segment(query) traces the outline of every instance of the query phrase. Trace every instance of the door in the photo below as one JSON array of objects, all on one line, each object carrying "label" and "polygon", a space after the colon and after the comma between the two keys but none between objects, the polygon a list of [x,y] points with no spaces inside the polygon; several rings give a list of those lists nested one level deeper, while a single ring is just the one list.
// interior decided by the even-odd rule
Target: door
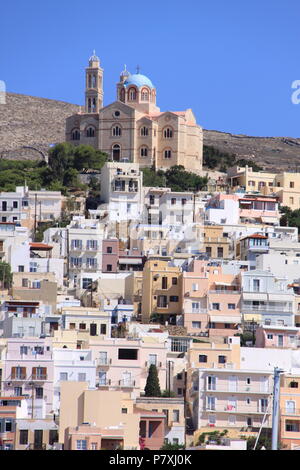
[{"label": "door", "polygon": [[99,361],[100,365],[106,365],[108,363],[107,358],[107,352],[100,352],[100,354]]},{"label": "door", "polygon": [[130,386],[131,384],[131,373],[129,372],[124,372],[122,375],[122,385],[126,387],[126,386]]},{"label": "door", "polygon": [[90,335],[92,336],[96,336],[97,334],[97,325],[95,324],[90,324]]},{"label": "door", "polygon": [[237,391],[237,377],[235,376],[229,376],[229,391]]},{"label": "door", "polygon": [[227,410],[232,411],[236,411],[236,398],[232,398],[228,399],[228,401]]},{"label": "door", "polygon": [[207,399],[207,409],[210,410],[216,410],[216,398],[211,396],[208,396]]},{"label": "door", "polygon": [[216,377],[214,376],[208,376],[208,390],[216,390]]},{"label": "door", "polygon": [[261,377],[260,382],[260,391],[267,392],[268,392],[268,377],[264,376],[265,377]]},{"label": "door", "polygon": [[43,449],[42,448],[43,440],[43,430],[35,430],[34,433],[34,449],[39,450]]},{"label": "door", "polygon": [[278,347],[282,347],[283,345],[283,335],[278,335]]}]

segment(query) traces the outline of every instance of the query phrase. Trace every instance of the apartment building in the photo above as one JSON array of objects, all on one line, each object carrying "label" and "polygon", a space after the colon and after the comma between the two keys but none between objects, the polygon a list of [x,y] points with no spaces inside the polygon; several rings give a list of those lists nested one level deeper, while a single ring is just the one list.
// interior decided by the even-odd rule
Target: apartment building
[{"label": "apartment building", "polygon": [[0,450],[15,450],[16,430],[16,424],[18,419],[22,418],[26,418],[28,415],[27,402],[25,396],[5,397],[4,398],[1,394],[0,399],[0,411],[1,415],[0,422]]},{"label": "apartment building", "polygon": [[254,321],[261,324],[283,326],[294,326],[295,300],[293,289],[288,286],[288,282],[286,278],[277,278],[269,271],[252,270],[243,272],[240,275],[242,290],[242,298],[241,311],[244,323]]},{"label": "apartment building", "polygon": [[292,450],[295,448],[299,448],[300,430],[300,400],[299,395],[300,377],[299,373],[286,373],[281,375],[280,390],[280,442],[287,447],[288,450]]},{"label": "apartment building", "polygon": [[256,329],[255,334],[255,346],[259,348],[285,348],[296,349],[300,347],[300,328],[294,326],[290,326],[270,325],[262,324]]},{"label": "apartment building", "polygon": [[85,307],[63,307],[60,312],[62,329],[79,331],[88,332],[92,336],[110,337],[111,331],[111,318],[108,312],[99,310],[99,308]]},{"label": "apartment building", "polygon": [[215,262],[209,262],[196,259],[190,263],[188,270],[182,273],[184,326],[186,327],[189,334],[206,334],[212,337],[223,336],[221,337],[231,336],[239,331],[239,325],[241,321],[240,309],[241,291],[239,277],[235,274],[224,274],[221,263]]},{"label": "apartment building", "polygon": [[115,238],[116,239],[109,239],[103,240],[102,245],[102,272],[115,272],[113,273],[128,271],[142,271],[145,261],[145,257],[142,256],[140,251],[137,248],[133,249],[127,249],[124,244]]},{"label": "apartment building", "polygon": [[4,362],[3,375],[3,387],[2,392],[3,396],[12,397],[14,396],[19,397],[23,396],[26,398],[29,417],[41,419],[51,417],[51,412],[53,409],[53,369],[52,346],[50,338],[7,338],[7,344]]},{"label": "apartment building", "polygon": [[143,179],[143,175],[139,168],[139,165],[134,163],[108,162],[101,168],[101,204],[99,208],[108,213],[109,220],[114,222],[125,220],[138,219],[141,217],[143,206],[143,194],[142,189]]},{"label": "apartment building", "polygon": [[264,370],[250,370],[231,368],[213,368],[199,368],[192,373],[192,388],[190,394],[191,399],[193,402],[193,419],[195,429],[199,429],[203,432],[212,428],[220,430],[225,429],[229,431],[234,431],[257,432],[260,428],[263,422],[265,428],[271,428],[272,424],[272,373]]},{"label": "apartment building", "polygon": [[169,259],[157,258],[153,257],[146,262],[144,267],[143,274],[142,307],[142,323],[148,323],[153,314],[162,322],[167,321],[172,324],[176,324],[179,320],[176,318],[182,315],[182,299],[181,272],[180,268],[173,266]]}]

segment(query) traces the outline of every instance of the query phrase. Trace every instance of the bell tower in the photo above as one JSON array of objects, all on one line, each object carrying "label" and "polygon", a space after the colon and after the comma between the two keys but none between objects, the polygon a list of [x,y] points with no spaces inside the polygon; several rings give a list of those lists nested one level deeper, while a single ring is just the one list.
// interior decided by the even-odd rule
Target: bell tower
[{"label": "bell tower", "polygon": [[94,50],[92,55],[89,59],[89,65],[86,69],[86,76],[85,99],[85,112],[88,113],[99,113],[99,112],[103,105],[103,70],[100,66],[100,59],[96,55]]}]

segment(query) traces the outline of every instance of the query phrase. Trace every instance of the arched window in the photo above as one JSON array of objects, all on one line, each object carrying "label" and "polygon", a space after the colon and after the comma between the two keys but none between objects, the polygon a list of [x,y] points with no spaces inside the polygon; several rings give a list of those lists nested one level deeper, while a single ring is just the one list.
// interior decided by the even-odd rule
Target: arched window
[{"label": "arched window", "polygon": [[168,127],[164,129],[164,138],[169,139],[173,137],[173,129]]},{"label": "arched window", "polygon": [[88,88],[92,88],[92,79],[90,73],[88,76]]},{"label": "arched window", "polygon": [[91,112],[91,98],[88,98],[88,112]]},{"label": "arched window", "polygon": [[78,129],[74,129],[72,132],[72,140],[80,140],[80,131]]},{"label": "arched window", "polygon": [[129,91],[129,100],[133,101],[136,100],[136,89],[134,88],[130,88]]},{"label": "arched window", "polygon": [[147,157],[148,155],[148,148],[144,146],[142,148],[141,146],[140,152],[140,156],[143,157]]},{"label": "arched window", "polygon": [[140,135],[143,136],[148,136],[149,132],[148,128],[146,126],[142,126],[144,127],[141,127],[140,131]]},{"label": "arched window", "polygon": [[170,149],[168,149],[164,151],[164,158],[166,159],[170,159],[172,157],[172,153]]},{"label": "arched window", "polygon": [[144,101],[148,101],[149,99],[149,94],[147,89],[143,89],[141,93],[141,100]]},{"label": "arched window", "polygon": [[120,161],[121,153],[121,148],[119,144],[114,144],[112,147],[112,160],[115,161]]},{"label": "arched window", "polygon": [[93,98],[92,103],[92,112],[96,112],[96,98]]},{"label": "arched window", "polygon": [[121,136],[122,132],[122,130],[120,126],[119,125],[115,125],[112,129],[112,136],[117,137]]},{"label": "arched window", "polygon": [[95,74],[93,74],[92,77],[92,88],[96,88],[97,78]]},{"label": "arched window", "polygon": [[94,137],[95,135],[95,131],[94,127],[88,127],[86,131],[86,137]]},{"label": "arched window", "polygon": [[120,101],[125,102],[125,91],[123,87],[120,92]]}]

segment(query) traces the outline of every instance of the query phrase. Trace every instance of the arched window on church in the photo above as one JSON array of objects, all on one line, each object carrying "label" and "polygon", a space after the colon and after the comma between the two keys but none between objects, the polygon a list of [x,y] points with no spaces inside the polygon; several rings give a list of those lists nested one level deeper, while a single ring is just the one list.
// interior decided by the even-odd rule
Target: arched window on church
[{"label": "arched window on church", "polygon": [[119,125],[115,125],[112,129],[112,136],[114,137],[118,137],[122,135],[122,130],[120,126]]},{"label": "arched window on church", "polygon": [[148,127],[144,126],[142,127],[141,127],[140,131],[140,135],[143,136],[148,136],[149,132]]},{"label": "arched window on church", "polygon": [[141,93],[141,100],[144,101],[148,101],[149,99],[149,94],[147,89],[143,89]]},{"label": "arched window on church", "polygon": [[88,76],[88,88],[92,88],[92,78],[90,73]]},{"label": "arched window on church", "polygon": [[136,89],[134,88],[130,88],[129,91],[129,100],[132,101],[136,100]]},{"label": "arched window on church", "polygon": [[97,78],[95,74],[93,74],[92,79],[92,88],[96,88]]},{"label": "arched window on church", "polygon": [[92,103],[92,112],[96,112],[96,98],[93,98]]},{"label": "arched window on church", "polygon": [[142,146],[144,147],[141,147],[140,152],[140,156],[143,157],[147,157],[148,155],[148,148],[146,146]]},{"label": "arched window on church", "polygon": [[172,151],[170,149],[166,149],[165,151],[164,149],[164,158],[166,159],[170,159],[172,156]]},{"label": "arched window on church", "polygon": [[74,129],[72,132],[72,140],[80,140],[80,131],[78,129]]},{"label": "arched window on church", "polygon": [[92,107],[91,104],[91,98],[88,98],[88,112],[91,112]]},{"label": "arched window on church", "polygon": [[121,88],[120,97],[120,101],[125,102],[125,92],[124,87],[122,90]]},{"label": "arched window on church", "polygon": [[168,127],[164,129],[164,137],[165,139],[169,139],[173,137],[173,129],[169,127]]},{"label": "arched window on church", "polygon": [[94,127],[91,127],[91,126],[87,128],[86,133],[86,137],[94,137],[95,135],[95,131]]}]

